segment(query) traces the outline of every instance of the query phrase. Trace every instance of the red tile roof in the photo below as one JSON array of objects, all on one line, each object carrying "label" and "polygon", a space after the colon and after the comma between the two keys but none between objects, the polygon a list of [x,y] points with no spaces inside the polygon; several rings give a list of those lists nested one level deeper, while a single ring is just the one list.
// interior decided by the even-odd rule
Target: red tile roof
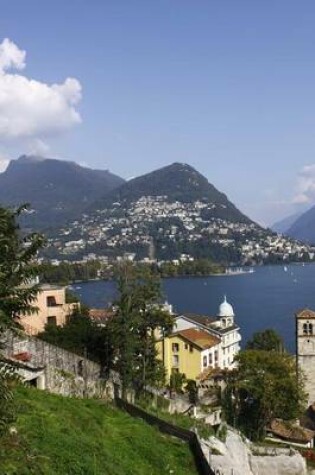
[{"label": "red tile roof", "polygon": [[189,328],[191,329],[182,330],[173,334],[172,336],[178,336],[196,345],[201,349],[207,349],[215,346],[220,343],[220,339],[214,336],[203,330],[195,328]]}]

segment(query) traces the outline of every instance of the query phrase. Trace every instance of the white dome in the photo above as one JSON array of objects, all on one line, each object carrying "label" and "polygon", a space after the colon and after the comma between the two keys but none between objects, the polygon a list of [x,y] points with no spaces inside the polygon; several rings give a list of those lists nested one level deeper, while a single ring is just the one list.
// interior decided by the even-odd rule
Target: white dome
[{"label": "white dome", "polygon": [[232,305],[227,302],[226,297],[227,296],[224,296],[224,300],[219,307],[219,312],[218,316],[221,317],[234,317],[234,311]]}]

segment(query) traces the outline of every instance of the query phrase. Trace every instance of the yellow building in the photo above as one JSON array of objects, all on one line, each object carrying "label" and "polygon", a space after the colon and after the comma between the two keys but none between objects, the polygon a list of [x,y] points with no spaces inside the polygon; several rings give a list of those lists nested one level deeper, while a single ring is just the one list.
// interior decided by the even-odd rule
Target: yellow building
[{"label": "yellow building", "polygon": [[158,356],[163,362],[166,372],[167,381],[172,373],[181,373],[185,374],[186,378],[195,380],[206,368],[218,367],[219,355],[220,339],[203,330],[196,328],[191,328],[179,331],[158,340],[157,345]]},{"label": "yellow building", "polygon": [[28,334],[36,335],[44,330],[46,324],[61,326],[65,324],[69,316],[80,304],[78,303],[66,303],[66,288],[61,286],[51,285],[47,284],[41,286],[36,299],[32,304],[33,307],[37,307],[37,311],[30,315],[19,315],[19,322]]}]

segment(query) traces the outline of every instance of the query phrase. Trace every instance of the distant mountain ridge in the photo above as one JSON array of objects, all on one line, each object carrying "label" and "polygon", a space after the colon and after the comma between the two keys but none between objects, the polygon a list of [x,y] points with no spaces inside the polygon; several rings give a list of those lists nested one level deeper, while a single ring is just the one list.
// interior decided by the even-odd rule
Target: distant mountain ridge
[{"label": "distant mountain ridge", "polygon": [[287,235],[294,238],[308,243],[315,244],[315,205],[309,209],[295,220],[293,224],[288,228]]},{"label": "distant mountain ridge", "polygon": [[301,215],[301,213],[295,213],[280,220],[272,224],[270,227],[275,232],[283,234],[287,234],[290,228]]},{"label": "distant mountain ridge", "polygon": [[101,196],[124,183],[123,179],[106,170],[95,170],[83,167],[74,162],[36,156],[23,155],[16,160],[12,160],[5,171],[0,174],[0,204],[8,206],[14,206],[29,202],[33,213],[25,217],[26,224],[35,228],[44,228],[59,225],[83,212],[88,206]]},{"label": "distant mountain ridge", "polygon": [[249,218],[239,211],[234,204],[229,201],[226,195],[218,190],[201,174],[191,166],[187,164],[177,162],[159,169],[126,182],[109,193],[92,205],[96,210],[107,209],[113,206],[113,204],[119,202],[122,208],[127,208],[132,203],[137,201],[142,197],[165,197],[166,202],[173,202],[178,201],[182,203],[192,203],[198,201],[211,204],[212,207],[203,211],[203,213],[213,217],[246,223],[252,222]]}]

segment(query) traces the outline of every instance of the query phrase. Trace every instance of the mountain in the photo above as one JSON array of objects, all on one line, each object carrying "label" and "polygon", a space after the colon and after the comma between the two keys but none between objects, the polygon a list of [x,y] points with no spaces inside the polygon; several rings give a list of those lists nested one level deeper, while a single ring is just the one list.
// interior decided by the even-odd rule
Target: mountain
[{"label": "mountain", "polygon": [[269,227],[274,231],[278,233],[285,234],[287,234],[289,229],[294,223],[301,215],[301,213],[296,213],[276,222]]},{"label": "mountain", "polygon": [[287,235],[305,242],[315,244],[315,206],[314,206],[308,210],[299,217],[290,227],[287,232]]},{"label": "mountain", "polygon": [[19,158],[10,162],[5,172],[0,174],[0,204],[8,206],[15,206],[26,202],[30,204],[32,210],[25,218],[25,222],[28,226],[43,228],[51,226],[60,225],[68,220],[80,215],[84,209],[101,196],[122,184],[124,180],[106,170],[95,170],[83,167],[74,162],[33,156],[24,155]]},{"label": "mountain", "polygon": [[169,203],[173,202],[192,203],[199,201],[212,206],[204,208],[203,215],[209,217],[227,219],[234,222],[250,223],[252,221],[242,213],[230,202],[225,194],[219,191],[201,174],[190,165],[181,163],[174,163],[170,165],[131,180],[126,182],[116,189],[109,193],[93,205],[97,210],[107,209],[113,206],[114,203],[119,203],[121,208],[128,208],[132,203],[136,202],[143,197],[159,197]]},{"label": "mountain", "polygon": [[273,233],[262,228],[247,217],[230,202],[226,195],[218,190],[202,175],[189,165],[180,163],[173,164],[131,180],[96,201],[82,217],[79,222],[72,222],[64,229],[51,236],[51,245],[46,255],[52,258],[76,259],[96,255],[109,259],[124,258],[139,260],[151,260],[165,261],[174,260],[211,259],[215,261],[232,263],[259,262],[267,257],[264,249],[271,244]]}]

